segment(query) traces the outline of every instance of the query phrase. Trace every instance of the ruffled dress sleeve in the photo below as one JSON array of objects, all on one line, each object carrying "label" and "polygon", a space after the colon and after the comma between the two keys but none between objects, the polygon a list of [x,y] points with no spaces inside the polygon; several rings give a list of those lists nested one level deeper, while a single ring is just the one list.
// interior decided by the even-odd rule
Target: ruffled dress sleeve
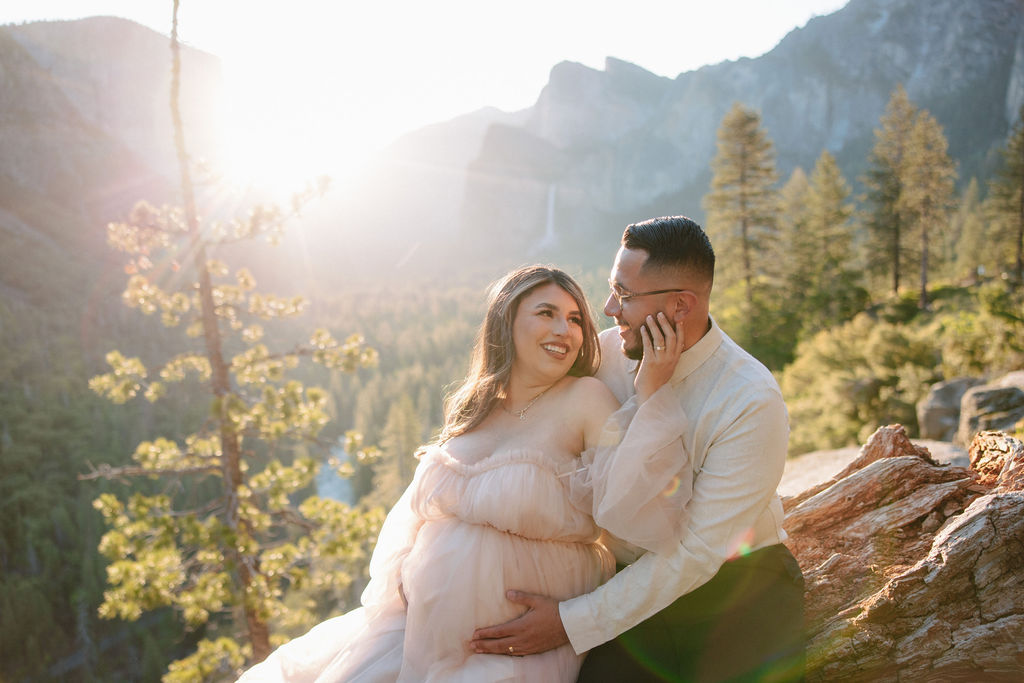
[{"label": "ruffled dress sleeve", "polygon": [[693,481],[691,461],[681,439],[688,421],[670,385],[665,385],[638,407],[636,397],[632,397],[608,418],[597,445],[582,452],[580,466],[569,478],[569,495],[574,506],[591,514],[598,526],[624,541],[660,554],[669,554],[678,547],[686,528],[686,506],[691,497]]},{"label": "ruffled dress sleeve", "polygon": [[369,566],[370,581],[361,596],[361,605],[371,613],[385,610],[396,606],[396,600],[401,605],[401,599],[399,591],[402,565],[410,552],[423,521],[413,510],[412,499],[420,478],[419,467],[413,481],[389,512],[382,526]]}]

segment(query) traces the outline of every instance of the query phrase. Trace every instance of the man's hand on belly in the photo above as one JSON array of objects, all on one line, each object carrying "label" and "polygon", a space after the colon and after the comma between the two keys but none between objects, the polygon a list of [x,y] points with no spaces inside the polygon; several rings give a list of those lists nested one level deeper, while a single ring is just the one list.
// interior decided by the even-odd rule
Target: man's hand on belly
[{"label": "man's hand on belly", "polygon": [[477,629],[474,633],[469,646],[478,653],[500,654],[518,656],[541,653],[569,642],[560,618],[558,607],[558,601],[545,596],[510,590],[506,594],[509,601],[529,607],[523,615],[500,625]]}]

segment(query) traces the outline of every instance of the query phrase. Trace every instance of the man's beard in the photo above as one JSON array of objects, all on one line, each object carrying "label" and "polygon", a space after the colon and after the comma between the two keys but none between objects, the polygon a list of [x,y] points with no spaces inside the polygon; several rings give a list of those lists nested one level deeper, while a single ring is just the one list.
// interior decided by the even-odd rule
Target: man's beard
[{"label": "man's beard", "polygon": [[622,347],[622,352],[628,359],[636,361],[641,361],[643,357],[643,347],[641,343],[628,347],[626,347],[624,343]]}]

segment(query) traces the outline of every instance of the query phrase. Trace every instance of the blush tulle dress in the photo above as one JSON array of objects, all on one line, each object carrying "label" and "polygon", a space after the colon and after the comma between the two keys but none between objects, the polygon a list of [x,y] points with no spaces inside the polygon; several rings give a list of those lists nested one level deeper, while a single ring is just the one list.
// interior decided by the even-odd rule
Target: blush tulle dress
[{"label": "blush tulle dress", "polygon": [[[575,681],[582,659],[568,644],[540,654],[520,657],[474,653],[467,645],[475,628],[503,623],[522,614],[526,608],[505,599],[505,589],[513,588],[565,600],[590,591],[614,574],[615,559],[602,541],[596,519],[617,537],[653,551],[669,549],[682,535],[685,505],[693,482],[679,438],[679,404],[659,391],[637,411],[633,398],[608,420],[598,446],[578,456],[545,452],[534,448],[511,448],[488,454],[468,464],[452,457],[443,445],[428,446],[422,454],[412,482],[386,518],[370,563],[370,582],[361,597],[361,607],[323,623],[281,647],[239,679],[247,683],[258,681],[383,683],[436,681],[478,683],[505,681]],[[400,585],[409,605],[401,602]]]}]

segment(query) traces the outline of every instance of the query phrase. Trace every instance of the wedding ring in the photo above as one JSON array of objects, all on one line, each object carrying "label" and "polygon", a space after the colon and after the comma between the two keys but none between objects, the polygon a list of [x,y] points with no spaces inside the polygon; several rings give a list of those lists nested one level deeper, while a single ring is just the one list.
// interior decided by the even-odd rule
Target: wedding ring
[{"label": "wedding ring", "polygon": [[508,649],[509,655],[514,654],[514,648],[513,646],[509,646]]},{"label": "wedding ring", "polygon": [[664,346],[656,346],[654,347],[656,351],[661,351],[665,350],[666,347]]}]

